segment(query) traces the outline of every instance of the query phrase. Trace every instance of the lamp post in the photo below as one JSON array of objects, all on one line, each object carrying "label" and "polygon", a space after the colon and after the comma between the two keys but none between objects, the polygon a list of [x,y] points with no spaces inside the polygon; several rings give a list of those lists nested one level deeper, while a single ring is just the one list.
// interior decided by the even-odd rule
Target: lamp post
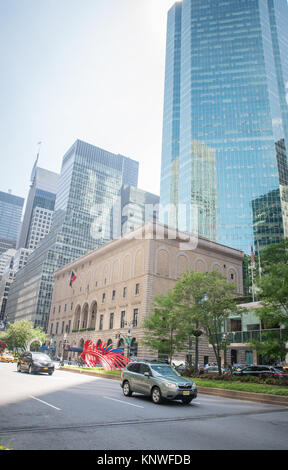
[{"label": "lamp post", "polygon": [[130,358],[130,351],[132,339],[132,333],[131,335],[132,325],[129,323],[126,322],[125,321],[124,326],[128,326],[127,334],[126,335],[121,332],[116,332],[115,337],[117,339],[119,339],[122,335],[122,337],[125,341],[127,348],[127,357]]},{"label": "lamp post", "polygon": [[63,342],[62,348],[61,361],[63,364],[64,360],[64,353],[67,340],[67,333],[65,333],[63,339],[64,337]]},{"label": "lamp post", "polygon": [[226,370],[227,364],[227,335],[225,332],[222,337],[223,350],[224,354],[224,367]]}]

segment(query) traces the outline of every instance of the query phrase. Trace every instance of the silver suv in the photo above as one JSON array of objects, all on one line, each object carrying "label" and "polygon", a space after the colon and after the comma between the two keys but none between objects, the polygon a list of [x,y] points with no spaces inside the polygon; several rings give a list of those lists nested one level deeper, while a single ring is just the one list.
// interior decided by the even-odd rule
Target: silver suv
[{"label": "silver suv", "polygon": [[167,399],[176,400],[180,399],[184,404],[188,404],[197,397],[197,388],[195,383],[181,376],[174,368],[167,364],[162,363],[144,362],[132,362],[127,365],[126,369],[122,372],[120,385],[122,386],[124,396],[131,396],[133,392],[140,393],[151,397],[153,402],[156,404],[160,404],[163,400],[163,398]]}]

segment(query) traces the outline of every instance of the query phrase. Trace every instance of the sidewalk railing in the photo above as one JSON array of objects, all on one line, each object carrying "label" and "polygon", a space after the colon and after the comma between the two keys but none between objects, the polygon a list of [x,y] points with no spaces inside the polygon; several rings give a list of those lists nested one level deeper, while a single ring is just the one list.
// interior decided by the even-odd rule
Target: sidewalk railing
[{"label": "sidewalk railing", "polygon": [[[262,342],[269,339],[286,340],[288,341],[288,329],[274,328],[276,329],[268,329],[244,331],[239,331],[227,332],[225,333],[226,337],[226,341],[231,344],[236,343],[246,343],[254,340]],[[222,341],[225,338],[224,333],[222,334]]]}]

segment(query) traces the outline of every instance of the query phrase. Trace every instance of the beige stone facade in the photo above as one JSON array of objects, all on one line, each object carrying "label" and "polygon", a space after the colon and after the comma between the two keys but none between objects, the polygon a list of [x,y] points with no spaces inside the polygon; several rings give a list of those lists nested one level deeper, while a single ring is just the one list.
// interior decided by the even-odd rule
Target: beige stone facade
[{"label": "beige stone facade", "polygon": [[[98,340],[111,343],[114,347],[122,347],[124,342],[126,352],[125,340],[129,334],[129,327],[132,340],[131,351],[139,357],[152,356],[140,343],[143,332],[141,327],[143,318],[151,313],[153,297],[158,294],[166,294],[186,270],[202,272],[217,270],[226,275],[228,280],[235,284],[235,289],[239,296],[243,294],[242,264],[243,252],[210,241],[204,238],[199,238],[197,248],[190,250],[187,241],[187,236],[179,232],[172,238],[167,227],[148,222],[125,237],[115,240],[67,265],[55,272],[53,296],[49,322],[48,332],[56,343],[58,355],[62,351],[64,339],[73,348],[81,347],[88,338],[97,344]],[[70,280],[72,271],[77,277],[71,288]],[[69,358],[73,354],[69,352]]]}]

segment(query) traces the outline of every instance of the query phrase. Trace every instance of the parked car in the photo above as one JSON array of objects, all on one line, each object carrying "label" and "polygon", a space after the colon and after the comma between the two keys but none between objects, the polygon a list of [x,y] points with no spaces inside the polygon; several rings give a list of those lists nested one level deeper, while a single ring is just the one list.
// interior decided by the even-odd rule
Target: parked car
[{"label": "parked car", "polygon": [[247,365],[249,364],[235,363],[233,365],[233,370],[237,370],[238,372],[243,369],[249,366]]},{"label": "parked car", "polygon": [[269,366],[261,365],[256,366],[252,365],[254,366],[249,366],[240,370],[241,371],[235,370],[233,373],[233,375],[243,376],[247,375],[252,376],[265,377],[286,378],[288,378],[288,376],[287,372],[282,371],[273,366]]},{"label": "parked car", "polygon": [[[219,373],[218,366],[206,366],[208,367],[201,368],[200,371],[201,374],[210,374],[217,375]],[[229,370],[222,367],[221,369],[222,373],[222,374],[226,374],[230,371]]]},{"label": "parked car", "polygon": [[284,365],[276,365],[275,367],[280,370],[284,372],[288,373],[288,366]]},{"label": "parked car", "polygon": [[269,373],[268,371],[263,374],[266,377],[270,377],[275,378],[284,379],[288,380],[288,370],[286,370],[283,368],[282,367],[282,371],[280,367],[279,368],[276,366],[268,366],[269,368]]},{"label": "parked car", "polygon": [[182,400],[183,404],[188,404],[197,397],[197,388],[194,382],[183,377],[176,371],[176,369],[165,363],[143,362],[134,362],[128,364],[121,375],[121,382],[120,384],[123,390],[123,394],[127,397],[132,395],[132,393],[140,393],[151,397],[153,402],[156,404],[160,404],[164,399],[177,400]]},{"label": "parked car", "polygon": [[28,374],[35,373],[44,372],[52,375],[55,369],[54,363],[48,355],[44,353],[40,352],[32,352],[28,351],[21,354],[18,359],[17,366],[17,371],[20,372],[24,371],[30,373]]},{"label": "parked car", "polygon": [[13,355],[9,353],[5,352],[5,353],[0,354],[0,361],[3,362],[15,362],[15,359]]}]

